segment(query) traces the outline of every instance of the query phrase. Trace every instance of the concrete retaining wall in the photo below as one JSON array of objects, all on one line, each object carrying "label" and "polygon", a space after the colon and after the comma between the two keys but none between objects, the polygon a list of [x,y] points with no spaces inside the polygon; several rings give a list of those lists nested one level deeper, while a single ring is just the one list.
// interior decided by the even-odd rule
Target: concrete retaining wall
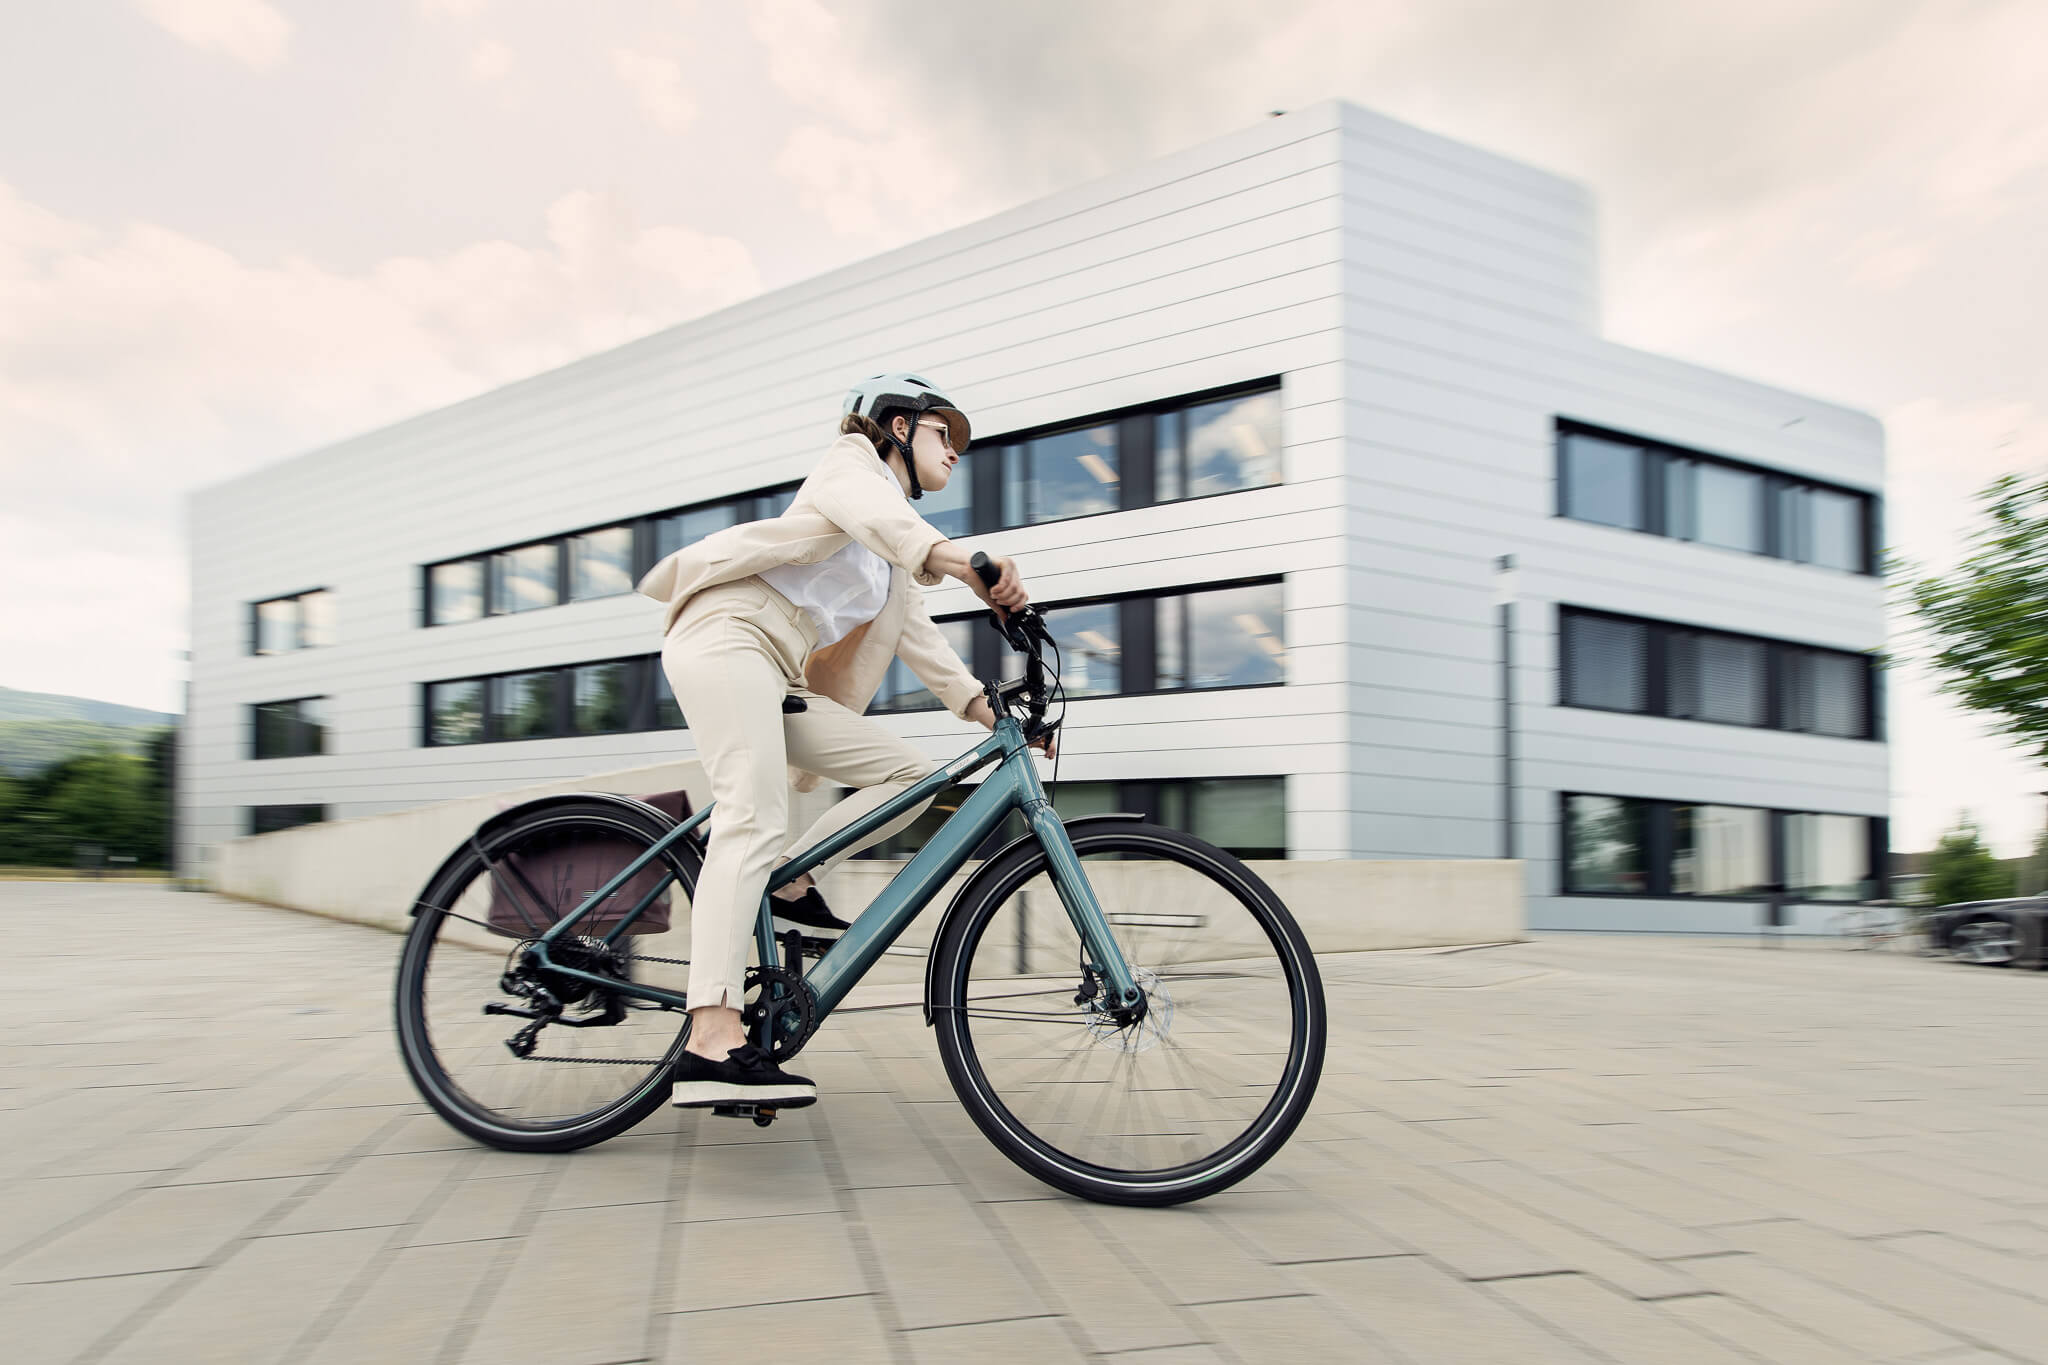
[{"label": "concrete retaining wall", "polygon": [[[709,800],[708,783],[696,762],[677,762],[370,817],[320,824],[230,841],[221,846],[212,890],[241,898],[401,932],[409,925],[409,906],[442,860],[483,820],[504,807],[547,794],[581,790],[635,794],[683,788],[699,807]],[[1499,860],[1275,860],[1250,863],[1289,907],[1319,953],[1519,941],[1525,927],[1519,863]],[[823,890],[836,909],[848,916],[870,903],[901,864],[854,860],[826,879]],[[938,917],[929,911],[912,924],[872,980],[914,980]],[[1115,886],[1128,869],[1114,862],[1090,862],[1089,873],[1112,904],[1133,904],[1141,889]],[[640,951],[687,958],[687,926],[679,923],[672,933],[642,940]],[[829,802],[829,795],[797,796],[796,819],[808,820]],[[1063,914],[1049,889],[1028,901],[1028,915]],[[942,906],[975,864],[955,876],[935,905]]]}]

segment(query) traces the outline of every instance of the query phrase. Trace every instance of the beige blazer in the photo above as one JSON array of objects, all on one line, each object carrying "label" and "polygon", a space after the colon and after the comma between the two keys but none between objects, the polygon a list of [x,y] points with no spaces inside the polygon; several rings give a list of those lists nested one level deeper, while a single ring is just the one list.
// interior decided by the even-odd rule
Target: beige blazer
[{"label": "beige blazer", "polygon": [[[893,658],[900,657],[951,713],[962,718],[982,687],[931,621],[919,585],[937,585],[942,576],[924,571],[925,558],[946,538],[913,510],[898,480],[865,436],[843,435],[833,443],[781,516],[725,528],[664,558],[638,583],[637,592],[664,603],[664,636],[692,595],[704,588],[749,577],[775,565],[816,563],[857,540],[892,565],[886,604],[875,618],[810,656],[805,672],[808,687],[859,714],[870,704]],[[817,775],[792,771],[798,791],[817,786]]]}]

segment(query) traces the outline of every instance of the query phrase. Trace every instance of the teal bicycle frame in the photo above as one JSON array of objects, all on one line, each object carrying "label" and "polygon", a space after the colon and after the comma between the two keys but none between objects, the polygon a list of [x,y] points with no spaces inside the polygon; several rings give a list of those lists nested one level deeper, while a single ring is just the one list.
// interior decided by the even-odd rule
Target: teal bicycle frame
[{"label": "teal bicycle frame", "polygon": [[[815,995],[819,1022],[834,1009],[988,836],[995,832],[1013,809],[1020,812],[1049,860],[1049,875],[1089,957],[1087,963],[1105,983],[1108,1002],[1133,1005],[1143,998],[1072,844],[1039,779],[1023,729],[1015,718],[1004,714],[987,740],[852,824],[773,871],[767,887],[772,892],[989,764],[1000,763],[803,977]],[[668,833],[539,937],[532,950],[535,964],[554,974],[598,984],[615,994],[682,1009],[689,1008],[685,995],[559,964],[551,959],[548,949],[614,891],[702,824],[714,807],[710,804]],[[761,963],[778,964],[770,897],[764,893],[755,931]],[[602,937],[612,943],[667,889],[671,873]],[[773,1024],[772,1014],[762,1019],[763,1045]]]}]

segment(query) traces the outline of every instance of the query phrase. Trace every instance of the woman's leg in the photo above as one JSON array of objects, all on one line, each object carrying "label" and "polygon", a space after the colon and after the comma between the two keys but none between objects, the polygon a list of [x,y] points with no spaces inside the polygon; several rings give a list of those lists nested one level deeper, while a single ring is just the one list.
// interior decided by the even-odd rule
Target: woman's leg
[{"label": "woman's leg", "polygon": [[[856,714],[828,698],[805,692],[808,710],[782,717],[788,762],[793,766],[854,787],[855,791],[826,811],[785,850],[785,857],[812,846],[870,813],[928,776],[937,767],[911,744],[868,717]],[[812,876],[823,876],[852,854],[908,826],[929,807],[926,801],[882,826],[839,855],[813,870]]]},{"label": "woman's leg", "polygon": [[788,786],[780,699],[788,688],[784,670],[757,626],[743,619],[719,616],[668,638],[662,659],[673,690],[697,743],[715,802],[709,844],[691,912],[691,964],[687,989],[693,1025],[687,1049],[700,1056],[718,1059],[747,1041],[738,1021],[748,954],[765,883],[788,831]]}]

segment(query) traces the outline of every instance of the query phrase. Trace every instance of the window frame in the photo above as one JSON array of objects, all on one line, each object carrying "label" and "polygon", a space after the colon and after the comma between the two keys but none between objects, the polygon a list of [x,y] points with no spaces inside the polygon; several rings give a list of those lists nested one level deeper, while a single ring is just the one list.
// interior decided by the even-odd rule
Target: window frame
[{"label": "window frame", "polygon": [[[309,694],[246,704],[249,729],[246,756],[249,761],[272,761],[329,756],[329,747],[327,742],[331,721],[324,717],[318,722],[321,742],[319,748],[307,751],[265,754],[262,750],[262,732],[261,713],[264,708],[284,706],[300,707],[309,702],[328,702],[333,699],[327,694]],[[305,725],[303,717],[295,715],[296,724]]]},{"label": "window frame", "polygon": [[[1553,640],[1555,664],[1555,704],[1560,707],[1616,715],[1627,715],[1852,741],[1887,743],[1881,707],[1883,663],[1882,655],[1638,616],[1558,602]],[[1764,720],[1760,725],[1673,713],[1671,662],[1674,639],[1680,636],[1715,637],[1764,646]],[[1572,700],[1571,658],[1565,644],[1568,620],[1575,617],[1601,619],[1644,627],[1646,636],[1645,685],[1649,706],[1640,711],[1591,706]],[[1858,662],[1866,733],[1851,737],[1795,727],[1791,722],[1790,659],[1816,654],[1846,658]]]},{"label": "window frame", "polygon": [[[1881,493],[1631,433],[1559,414],[1553,420],[1552,452],[1555,518],[1677,541],[1705,549],[1764,558],[1864,576],[1880,576],[1882,565],[1879,551],[1882,511]],[[1760,549],[1748,550],[1680,537],[1669,526],[1668,474],[1674,460],[1712,465],[1762,477]],[[1641,453],[1641,529],[1618,527],[1571,516],[1565,442],[1576,434],[1638,447]],[[1782,510],[1786,496],[1813,490],[1849,497],[1860,504],[1861,566],[1847,570],[1795,558]]]},{"label": "window frame", "polygon": [[[304,644],[306,629],[306,616],[302,599],[320,594],[333,594],[335,589],[325,586],[318,586],[249,602],[246,620],[246,654],[250,657],[279,657],[310,649],[332,647],[332,642],[327,645]],[[288,649],[268,651],[261,648],[261,608],[281,602],[295,603],[294,624],[297,643]]]},{"label": "window frame", "polygon": [[[1856,902],[1805,900],[1797,894],[1800,889],[1787,886],[1788,824],[1790,817],[1819,816],[1863,820],[1872,899],[1887,899],[1891,892],[1889,817],[1842,812],[1793,810],[1726,800],[1679,800],[1560,789],[1556,794],[1556,849],[1553,881],[1557,897],[1627,901],[1673,901],[1699,903],[1763,904],[1781,889],[1787,904],[1836,905]],[[1679,807],[1711,807],[1763,811],[1767,817],[1769,889],[1748,895],[1683,893],[1672,890],[1672,861],[1675,854],[1675,810]],[[1578,797],[1637,802],[1646,807],[1645,833],[1646,889],[1641,892],[1607,892],[1570,889],[1569,854],[1572,800]]]},{"label": "window frame", "polygon": [[[573,662],[429,679],[416,684],[420,719],[416,732],[417,748],[463,750],[486,744],[507,744],[561,740],[602,740],[624,735],[689,729],[686,715],[680,728],[659,723],[660,654],[636,654],[577,660]],[[553,675],[552,729],[548,734],[509,738],[503,735],[497,722],[495,687],[501,679],[546,673]],[[575,728],[574,677],[579,670],[614,664],[625,664],[627,724],[622,729],[584,732]],[[482,690],[479,735],[474,741],[438,742],[433,735],[432,688],[467,683],[478,683]]]}]

